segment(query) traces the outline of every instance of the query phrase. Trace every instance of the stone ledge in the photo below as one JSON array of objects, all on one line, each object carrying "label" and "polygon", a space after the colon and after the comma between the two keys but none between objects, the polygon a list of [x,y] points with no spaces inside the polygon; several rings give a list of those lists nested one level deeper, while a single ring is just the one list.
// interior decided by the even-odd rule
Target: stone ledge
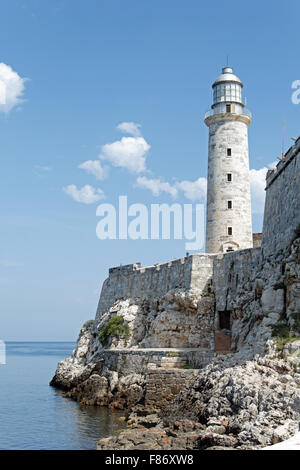
[{"label": "stone ledge", "polygon": [[182,368],[188,364],[195,369],[188,369],[193,370],[199,369],[205,366],[215,357],[215,352],[211,349],[197,348],[184,348],[180,349],[174,348],[151,348],[147,349],[106,349],[101,351],[103,369],[108,369],[127,375],[135,373],[146,374],[150,367],[153,367],[153,370],[187,370]]},{"label": "stone ledge", "polygon": [[207,352],[207,349],[203,348],[136,348],[138,349],[130,348],[121,348],[119,349],[115,348],[117,349],[104,349],[100,352],[119,353],[124,353],[133,354],[157,352],[159,353],[162,352],[177,352],[179,353],[184,352],[182,353],[191,352]]},{"label": "stone ledge", "polygon": [[285,169],[294,159],[300,152],[300,137],[299,137],[293,146],[291,146],[284,156],[284,159],[281,160],[277,163],[276,168],[272,169],[267,172],[266,181],[266,189],[265,187],[266,191],[275,180]]}]

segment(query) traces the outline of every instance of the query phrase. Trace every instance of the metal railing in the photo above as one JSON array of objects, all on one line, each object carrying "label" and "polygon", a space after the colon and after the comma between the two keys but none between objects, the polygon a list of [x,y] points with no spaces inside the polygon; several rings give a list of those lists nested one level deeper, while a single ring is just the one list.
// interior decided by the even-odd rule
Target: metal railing
[{"label": "metal railing", "polygon": [[[246,108],[243,108],[242,112],[233,112],[227,113],[229,114],[244,115],[252,119],[252,115],[251,111]],[[216,111],[215,109],[211,109],[205,113],[204,119],[206,119],[214,115],[220,114],[228,114],[225,112],[223,113],[220,113],[220,111]]]}]

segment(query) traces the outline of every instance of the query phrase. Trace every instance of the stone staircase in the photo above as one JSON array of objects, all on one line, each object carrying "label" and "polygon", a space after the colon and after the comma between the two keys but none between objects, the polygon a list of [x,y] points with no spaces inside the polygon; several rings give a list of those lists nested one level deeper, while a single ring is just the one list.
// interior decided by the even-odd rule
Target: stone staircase
[{"label": "stone staircase", "polygon": [[161,368],[168,369],[181,368],[189,363],[188,362],[187,356],[185,356],[181,354],[180,355],[175,353],[169,353],[169,354],[163,357],[162,358],[160,366]]}]

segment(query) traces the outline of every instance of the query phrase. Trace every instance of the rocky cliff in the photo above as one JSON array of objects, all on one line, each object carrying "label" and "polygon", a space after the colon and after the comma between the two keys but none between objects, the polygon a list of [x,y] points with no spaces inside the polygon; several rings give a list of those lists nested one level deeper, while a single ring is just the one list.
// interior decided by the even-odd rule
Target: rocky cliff
[{"label": "rocky cliff", "polygon": [[[299,368],[299,358],[285,356],[285,360],[268,356],[238,364],[235,358],[220,358],[200,371],[174,399],[160,410],[137,406],[133,408],[126,418],[129,428],[114,436],[100,440],[98,445],[100,449],[157,449],[161,450],[176,449],[253,449],[267,446],[287,439],[298,431],[300,415],[300,374],[295,372],[295,366]],[[295,350],[300,351],[300,340],[297,345],[294,343]]]},{"label": "rocky cliff", "polygon": [[71,357],[59,363],[51,384],[67,390],[68,396],[88,405],[102,405],[126,409],[128,424],[135,427],[100,443],[100,448],[198,448],[249,448],[265,446],[289,437],[297,431],[300,414],[300,225],[300,137],[268,175],[262,246],[257,248],[216,255],[197,254],[159,265],[141,267],[139,263],[110,269],[108,278],[103,285],[95,320],[88,321],[82,326],[76,348]]},{"label": "rocky cliff", "polygon": [[[300,239],[295,232],[294,240],[283,250],[274,255],[265,256],[260,248],[216,256],[194,255],[175,265],[185,269],[185,275],[176,277],[176,285],[170,283],[170,266],[153,267],[151,276],[162,272],[165,285],[157,279],[160,289],[139,290],[135,286],[131,296],[113,294],[108,302],[108,292],[102,291],[105,301],[102,306],[100,301],[96,318],[86,323],[81,330],[76,348],[71,357],[60,363],[51,384],[68,390],[68,396],[90,405],[102,405],[133,410],[128,416],[130,426],[136,426],[134,431],[125,431],[118,437],[102,442],[102,448],[131,448],[134,442],[127,433],[143,434],[145,448],[206,448],[212,447],[249,448],[265,445],[290,437],[296,430],[300,416],[300,344],[298,340],[300,331]],[[130,283],[128,277],[144,275],[136,269],[122,280],[122,273],[109,279],[109,290],[117,292],[117,284]],[[216,351],[217,335],[230,336],[230,343],[226,351]],[[221,328],[219,314],[224,311],[230,312],[230,332]],[[148,428],[152,429],[150,442]],[[171,406],[166,405],[173,399]]]}]

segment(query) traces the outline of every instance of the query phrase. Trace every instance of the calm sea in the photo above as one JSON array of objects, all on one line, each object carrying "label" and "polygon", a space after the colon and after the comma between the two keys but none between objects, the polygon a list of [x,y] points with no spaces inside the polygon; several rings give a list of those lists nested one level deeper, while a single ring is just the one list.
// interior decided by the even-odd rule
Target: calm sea
[{"label": "calm sea", "polygon": [[7,352],[6,365],[0,364],[0,449],[95,449],[97,440],[101,437],[105,437],[123,426],[119,419],[122,414],[116,411],[111,411],[106,408],[92,407],[84,407],[69,399],[64,398],[60,392],[48,385],[55,371],[57,362],[69,356],[76,345],[72,343],[52,342],[31,343],[27,342],[10,342],[6,344]]}]

